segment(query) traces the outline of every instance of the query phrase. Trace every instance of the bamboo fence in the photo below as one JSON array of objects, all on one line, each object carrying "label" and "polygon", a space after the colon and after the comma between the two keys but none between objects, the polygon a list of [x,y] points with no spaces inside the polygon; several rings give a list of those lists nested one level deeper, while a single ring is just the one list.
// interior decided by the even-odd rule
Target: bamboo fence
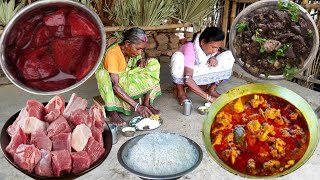
[{"label": "bamboo fence", "polygon": [[[223,3],[223,8],[224,6],[223,13],[222,22],[221,26],[224,32],[227,34],[234,20],[239,13],[248,6],[253,3],[260,0],[220,0],[225,3]],[[295,76],[294,82],[295,82],[302,86],[320,91],[320,47],[317,54],[317,55],[313,61],[309,68],[302,73]],[[320,0],[290,0],[300,5],[306,9],[314,20],[319,30],[320,28]],[[228,35],[225,41],[225,46],[228,47]]]}]

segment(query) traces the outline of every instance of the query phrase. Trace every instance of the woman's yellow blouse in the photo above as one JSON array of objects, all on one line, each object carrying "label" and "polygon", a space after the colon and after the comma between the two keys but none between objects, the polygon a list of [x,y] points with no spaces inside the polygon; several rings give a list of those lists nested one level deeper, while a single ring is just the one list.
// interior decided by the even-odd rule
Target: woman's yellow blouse
[{"label": "woman's yellow blouse", "polygon": [[123,54],[119,45],[116,45],[107,50],[104,62],[104,68],[110,73],[118,74],[125,71],[126,69],[127,64],[125,60],[125,58]]}]

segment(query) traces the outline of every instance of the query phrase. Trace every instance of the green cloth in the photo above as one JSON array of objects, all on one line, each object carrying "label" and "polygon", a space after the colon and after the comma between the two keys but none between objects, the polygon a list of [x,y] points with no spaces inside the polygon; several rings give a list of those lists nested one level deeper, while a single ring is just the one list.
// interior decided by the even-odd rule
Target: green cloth
[{"label": "green cloth", "polygon": [[[125,72],[119,73],[119,85],[131,98],[136,100],[143,96],[150,91],[150,104],[152,105],[155,98],[161,95],[160,83],[160,77],[159,79],[160,71],[160,65],[157,59],[153,58],[149,59],[147,64],[145,68],[141,68],[137,66],[137,62],[142,56],[138,56],[133,58],[129,58]],[[104,101],[106,106],[105,107],[106,111],[115,111],[124,113],[126,115],[132,115],[131,107],[128,103],[124,101],[120,98],[116,96],[113,90],[112,85],[111,78],[109,73],[104,67],[103,60],[95,74],[100,94]],[[107,49],[112,47],[117,44],[114,44]]]}]

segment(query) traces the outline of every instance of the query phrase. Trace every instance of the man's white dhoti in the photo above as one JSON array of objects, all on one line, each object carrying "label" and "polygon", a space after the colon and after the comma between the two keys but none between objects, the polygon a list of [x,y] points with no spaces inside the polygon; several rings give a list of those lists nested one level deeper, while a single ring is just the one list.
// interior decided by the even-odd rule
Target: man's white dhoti
[{"label": "man's white dhoti", "polygon": [[[228,50],[216,56],[216,58],[218,62],[218,66],[214,67],[208,67],[208,65],[207,64],[203,64],[195,65],[193,71],[193,79],[196,83],[198,85],[206,85],[218,82],[221,80],[229,79],[232,74],[232,68],[235,60],[230,50]],[[172,55],[171,60],[171,74],[173,78],[173,81],[178,84],[184,84],[184,79],[183,81],[184,73],[184,55],[180,52],[176,52]]]}]

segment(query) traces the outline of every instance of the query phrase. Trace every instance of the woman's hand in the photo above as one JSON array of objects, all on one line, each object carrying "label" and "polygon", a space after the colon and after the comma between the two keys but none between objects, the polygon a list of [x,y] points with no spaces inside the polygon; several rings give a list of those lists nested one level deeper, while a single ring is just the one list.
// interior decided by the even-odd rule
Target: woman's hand
[{"label": "woman's hand", "polygon": [[139,114],[140,115],[145,118],[150,117],[152,114],[151,110],[147,107],[142,105],[138,105],[137,108],[137,110],[136,110]]},{"label": "woman's hand", "polygon": [[218,64],[218,62],[215,57],[210,57],[212,58],[209,58],[208,62],[208,66],[211,67],[216,67]]},{"label": "woman's hand", "polygon": [[148,62],[148,59],[142,58],[141,59],[137,61],[137,66],[139,66],[141,68],[145,68]]}]

